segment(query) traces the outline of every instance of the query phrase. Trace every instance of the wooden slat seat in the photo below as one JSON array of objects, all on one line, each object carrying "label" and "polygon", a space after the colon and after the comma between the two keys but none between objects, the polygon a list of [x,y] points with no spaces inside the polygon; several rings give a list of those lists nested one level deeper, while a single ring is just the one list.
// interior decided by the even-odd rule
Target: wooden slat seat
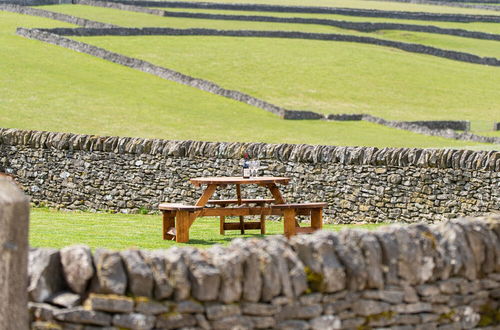
[{"label": "wooden slat seat", "polygon": [[[311,233],[322,228],[322,214],[323,208],[327,207],[327,203],[321,202],[314,202],[312,203],[297,203],[281,204],[271,205],[271,208],[277,210],[283,210],[284,216],[284,231],[285,235],[289,238],[299,233]],[[300,227],[296,217],[298,215],[305,211],[309,212],[311,219],[311,225],[308,227]]]},{"label": "wooden slat seat", "polygon": [[314,203],[301,203],[281,204],[271,205],[271,208],[284,209],[311,209],[322,208],[327,207],[328,204],[323,202],[316,202]]},{"label": "wooden slat seat", "polygon": [[[241,203],[244,204],[269,204],[274,202],[276,200],[272,199],[241,199]],[[236,199],[228,199],[226,200],[210,200],[206,203],[208,204],[217,205],[221,205],[238,204],[238,200]]]},{"label": "wooden slat seat", "polygon": [[182,211],[193,212],[198,211],[203,209],[203,207],[199,206],[180,204],[182,203],[161,203],[159,206],[159,210],[164,211]]},{"label": "wooden slat seat", "polygon": [[[200,206],[181,204],[183,203],[161,203],[158,208],[163,214],[163,222],[162,231],[164,240],[176,240],[182,242],[187,242],[189,239],[189,229],[191,222],[190,220],[192,215],[196,212],[200,211],[204,208]],[[177,229],[181,228],[180,231]]]}]

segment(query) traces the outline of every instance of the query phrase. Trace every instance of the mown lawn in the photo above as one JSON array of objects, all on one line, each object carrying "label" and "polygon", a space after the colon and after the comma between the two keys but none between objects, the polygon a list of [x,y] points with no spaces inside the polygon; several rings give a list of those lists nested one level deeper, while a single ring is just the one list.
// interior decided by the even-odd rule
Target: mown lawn
[{"label": "mown lawn", "polygon": [[[60,47],[16,36],[15,29],[20,26],[33,27],[69,26],[60,22],[17,14],[0,12],[0,43],[2,47],[0,54],[0,127],[57,131],[89,134],[214,141],[243,141],[278,143],[299,143],[341,145],[358,145],[386,147],[444,147],[485,149],[491,146],[426,136],[367,123],[351,122],[338,123],[319,121],[286,121],[262,110],[189,87],[161,79],[154,76]],[[267,81],[260,88],[267,89]],[[167,54],[155,54],[161,58]]]},{"label": "mown lawn", "polygon": [[[58,248],[75,244],[85,244],[94,249],[100,247],[120,250],[134,247],[144,249],[156,249],[187,245],[201,247],[208,247],[215,244],[227,245],[233,239],[239,237],[263,237],[258,230],[250,230],[243,236],[237,231],[226,231],[226,236],[219,235],[219,220],[215,218],[200,218],[195,221],[190,231],[190,243],[177,243],[173,241],[163,241],[161,231],[162,221],[160,215],[138,215],[114,214],[79,212],[67,212],[41,208],[32,208],[30,219],[30,234],[29,241],[31,247],[47,247]],[[283,222],[271,221],[266,221],[266,235],[277,235],[283,233]],[[385,224],[347,225],[332,225],[328,224],[323,227],[327,230],[338,230],[349,227],[369,229],[374,229]]]}]

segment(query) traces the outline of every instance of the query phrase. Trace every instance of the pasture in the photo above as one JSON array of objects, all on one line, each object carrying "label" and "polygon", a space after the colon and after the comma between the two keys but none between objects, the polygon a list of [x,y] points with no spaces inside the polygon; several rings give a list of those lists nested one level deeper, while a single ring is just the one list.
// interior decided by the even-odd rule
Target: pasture
[{"label": "pasture", "polygon": [[[471,120],[473,132],[487,136],[500,136],[498,132],[491,131],[498,103],[499,68],[462,62],[380,46],[345,42],[287,39],[202,36],[144,36],[122,37],[103,36],[99,37],[70,37],[76,40],[214,82],[225,88],[237,90],[290,110],[309,110],[324,114],[339,113],[365,113],[389,120],[405,121],[418,120]],[[0,56],[8,74],[0,78],[0,89],[4,96],[0,104],[1,126],[8,127],[93,134],[218,141],[247,141],[395,147],[442,147],[495,150],[492,145],[427,136],[364,122],[286,121],[255,107],[198,90],[56,46],[24,39],[14,34],[16,27],[71,27],[68,23],[0,11],[0,37],[7,46]],[[346,34],[413,43],[488,57],[500,58],[500,41],[410,31],[386,30],[363,32],[317,24],[300,24],[165,17],[127,11],[83,5],[55,5],[38,8],[125,27],[210,28],[224,30],[259,30]],[[323,18],[356,22],[380,22],[428,25],[492,33],[500,33],[500,23],[465,23],[321,14],[264,12],[181,8],[161,8],[173,12],[255,15],[283,17]],[[356,1],[309,1],[307,6],[327,6],[415,12],[495,15],[499,12],[464,8],[360,0]],[[266,4],[299,5],[297,1],[275,2],[266,0]],[[245,1],[230,1],[234,3],[249,3]]]}]

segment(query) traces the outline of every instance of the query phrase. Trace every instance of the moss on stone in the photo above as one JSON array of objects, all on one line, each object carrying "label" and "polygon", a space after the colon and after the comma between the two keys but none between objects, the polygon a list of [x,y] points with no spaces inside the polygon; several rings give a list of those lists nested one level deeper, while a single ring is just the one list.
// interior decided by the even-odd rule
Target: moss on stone
[{"label": "moss on stone", "polygon": [[308,286],[310,290],[310,292],[323,292],[324,290],[324,279],[322,274],[318,273],[312,271],[310,267],[306,266],[305,266],[304,270],[306,275]]},{"label": "moss on stone", "polygon": [[478,327],[483,327],[500,325],[500,308],[494,308],[490,305],[488,304],[484,304],[486,305],[481,306],[479,313],[480,315],[480,319],[478,325]]},{"label": "moss on stone", "polygon": [[453,317],[455,316],[456,312],[456,311],[452,309],[451,311],[447,313],[443,313],[439,315],[438,322],[439,323],[443,323],[449,321],[453,321]]},{"label": "moss on stone", "polygon": [[371,329],[370,323],[376,321],[374,322],[384,319],[390,320],[391,319],[396,315],[396,313],[392,311],[386,311],[380,313],[368,315],[369,316],[365,316],[365,320],[363,324],[356,329],[360,330],[364,330]]}]

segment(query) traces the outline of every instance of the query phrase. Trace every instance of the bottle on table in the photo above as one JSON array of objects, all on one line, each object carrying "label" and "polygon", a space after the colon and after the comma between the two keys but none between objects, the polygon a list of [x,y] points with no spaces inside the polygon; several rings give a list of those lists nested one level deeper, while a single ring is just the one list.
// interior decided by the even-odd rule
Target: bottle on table
[{"label": "bottle on table", "polygon": [[244,154],[243,168],[243,172],[242,174],[243,178],[250,178],[251,174],[249,161],[249,157],[247,153]]}]

